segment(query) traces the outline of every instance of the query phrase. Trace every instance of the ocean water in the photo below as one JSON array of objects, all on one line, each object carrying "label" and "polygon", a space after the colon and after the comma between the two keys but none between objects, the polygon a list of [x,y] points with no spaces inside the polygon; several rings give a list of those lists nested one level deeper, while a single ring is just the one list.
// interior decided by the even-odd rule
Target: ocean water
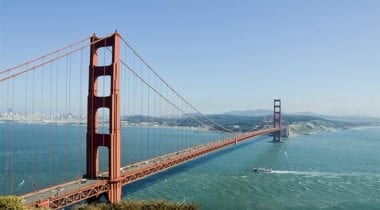
[{"label": "ocean water", "polygon": [[[215,153],[125,187],[123,191],[124,199],[164,199],[182,202],[195,202],[200,204],[202,209],[353,209],[380,209],[380,128],[370,128],[354,131],[348,130],[321,134],[291,137],[281,144],[270,143],[271,137],[262,137],[228,148],[223,151]],[[268,173],[258,173],[253,170],[257,167],[271,168],[274,172]]]},{"label": "ocean water", "polygon": [[[201,209],[314,209],[318,208],[329,209],[380,209],[380,128],[367,128],[354,131],[348,130],[311,135],[290,137],[280,144],[271,143],[271,137],[266,136],[253,139],[211,154],[129,185],[123,188],[123,199],[164,199],[181,202],[195,202],[201,205]],[[39,188],[70,180],[84,173],[85,162],[85,138],[86,128],[82,126],[54,125],[35,125],[0,123],[0,194],[20,194],[31,191],[34,187]],[[202,131],[165,128],[132,128],[124,127],[122,131],[122,157],[124,165],[161,154],[223,137],[222,133],[211,133]],[[258,167],[273,169],[272,173],[258,173],[253,170]],[[107,151],[101,151],[100,158],[107,155]],[[104,161],[100,163],[102,168],[107,168]]]}]

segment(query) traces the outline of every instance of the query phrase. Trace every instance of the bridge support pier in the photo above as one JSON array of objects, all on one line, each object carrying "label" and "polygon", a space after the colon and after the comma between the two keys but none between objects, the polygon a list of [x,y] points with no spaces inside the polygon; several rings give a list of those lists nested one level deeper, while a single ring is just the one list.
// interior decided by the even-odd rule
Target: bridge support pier
[{"label": "bridge support pier", "polygon": [[[120,202],[121,197],[120,164],[121,166],[120,153],[120,105],[119,86],[120,68],[119,64],[120,50],[120,35],[117,33],[114,34],[101,40],[94,35],[91,38],[89,77],[88,106],[87,142],[86,167],[86,179],[97,179],[102,178],[99,173],[98,152],[99,147],[106,147],[108,150],[108,177],[110,188],[108,194],[109,202]],[[101,108],[107,108],[109,111],[109,128],[108,133],[99,133],[98,128],[98,110]],[[112,47],[112,63],[107,66],[98,66],[98,49],[104,47]],[[110,96],[98,96],[98,78],[103,76],[110,76]],[[108,84],[104,85],[108,88]]]},{"label": "bridge support pier", "polygon": [[282,142],[282,123],[281,106],[281,99],[274,99],[274,110],[273,123],[273,127],[276,128],[280,128],[279,131],[274,132],[273,135],[273,142]]}]

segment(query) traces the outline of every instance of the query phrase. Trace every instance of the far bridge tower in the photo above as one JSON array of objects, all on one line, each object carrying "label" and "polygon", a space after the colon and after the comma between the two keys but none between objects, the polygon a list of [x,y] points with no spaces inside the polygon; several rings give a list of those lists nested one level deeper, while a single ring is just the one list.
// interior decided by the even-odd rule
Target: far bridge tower
[{"label": "far bridge tower", "polygon": [[279,131],[274,132],[273,135],[273,142],[282,142],[282,122],[281,105],[281,99],[274,99],[274,108],[273,123],[273,127],[275,128],[279,128]]}]

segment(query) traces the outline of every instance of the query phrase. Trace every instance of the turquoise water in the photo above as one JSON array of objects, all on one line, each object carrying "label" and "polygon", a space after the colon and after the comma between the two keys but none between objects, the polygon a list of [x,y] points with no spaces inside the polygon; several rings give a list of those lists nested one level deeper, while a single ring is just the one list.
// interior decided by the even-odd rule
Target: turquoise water
[{"label": "turquoise water", "polygon": [[[175,201],[186,202],[193,201],[199,203],[202,209],[311,209],[319,208],[336,209],[380,209],[380,128],[370,128],[356,131],[343,131],[313,135],[291,137],[282,144],[268,143],[271,139],[267,137],[263,137],[226,149],[222,151],[194,161],[123,188],[124,199],[157,199],[162,198]],[[258,173],[253,171],[257,167],[273,168],[273,173]]]},{"label": "turquoise water", "polygon": [[[380,128],[368,128],[355,131],[348,130],[321,134],[291,137],[281,144],[270,143],[271,137],[259,137],[201,158],[127,186],[123,188],[123,199],[164,199],[182,202],[195,202],[200,204],[202,209],[313,209],[317,208],[338,209],[380,209]],[[31,191],[33,184],[38,188],[72,179],[84,173],[85,159],[85,127],[61,125],[33,125],[0,123],[0,194],[14,193],[19,194]],[[164,128],[122,128],[123,143],[122,158],[124,164],[159,155],[163,152],[167,152],[223,137],[222,133],[208,133],[199,131]],[[272,168],[272,173],[258,173],[253,170],[257,167]],[[101,167],[106,168],[105,163],[101,162]],[[107,154],[103,151],[101,157]]]},{"label": "turquoise water", "polygon": [[[58,184],[81,177],[85,172],[86,146],[86,126],[68,125],[28,124],[12,123],[0,123],[0,194],[23,194],[30,192],[34,189],[39,189]],[[182,149],[223,138],[227,135],[222,133],[204,131],[197,129],[153,128],[154,127],[121,127],[121,158],[122,166],[177,151]],[[99,166],[101,171],[108,170],[108,149],[102,146],[99,150]]]}]

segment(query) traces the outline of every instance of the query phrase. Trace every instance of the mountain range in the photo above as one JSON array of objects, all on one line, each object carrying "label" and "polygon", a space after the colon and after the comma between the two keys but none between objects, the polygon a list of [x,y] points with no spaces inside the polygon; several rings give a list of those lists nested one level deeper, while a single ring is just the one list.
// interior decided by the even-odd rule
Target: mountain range
[{"label": "mountain range", "polygon": [[[331,115],[319,114],[311,112],[297,112],[289,113],[283,112],[283,115],[305,116],[306,116],[322,118],[330,120],[345,121],[380,121],[380,117],[356,115],[338,115],[340,116]],[[260,116],[273,115],[273,110],[265,109],[257,109],[253,110],[236,110],[223,113],[220,114],[222,115],[245,116]]]},{"label": "mountain range", "polygon": [[[181,126],[188,127],[209,126],[210,129],[218,131],[223,131],[246,132],[256,128],[273,126],[270,119],[273,115],[273,111],[264,109],[257,109],[259,110],[232,111],[221,114],[217,114],[207,115],[207,117],[197,114],[193,114],[175,117],[171,116],[151,117],[141,115],[129,116],[121,116],[122,121],[130,125],[141,125],[145,124],[167,126]],[[284,125],[288,125],[292,134],[308,134],[321,132],[325,132],[342,129],[350,129],[359,126],[380,126],[380,119],[375,118],[341,117],[328,116],[320,115],[308,112],[297,112],[299,113],[286,114],[288,113],[283,114],[283,121]]]}]

